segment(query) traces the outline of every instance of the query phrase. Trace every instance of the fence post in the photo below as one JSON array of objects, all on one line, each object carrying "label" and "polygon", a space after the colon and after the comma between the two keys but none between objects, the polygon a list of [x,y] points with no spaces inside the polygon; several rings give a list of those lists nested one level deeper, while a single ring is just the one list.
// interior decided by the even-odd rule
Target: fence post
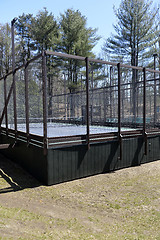
[{"label": "fence post", "polygon": [[146,69],[144,66],[143,71],[143,133],[147,132],[146,131]]},{"label": "fence post", "polygon": [[42,55],[42,80],[43,96],[43,129],[44,145],[44,155],[47,155],[47,78],[46,61],[46,54],[43,50]]},{"label": "fence post", "polygon": [[[154,127],[155,127],[157,119],[157,98],[156,94],[157,90],[156,92],[157,83],[156,78],[156,74],[154,71]],[[153,54],[154,58],[154,70],[156,70],[156,60],[157,54]]]},{"label": "fence post", "polygon": [[[1,127],[2,123],[2,117],[0,117],[0,135],[1,133],[2,128],[1,130],[2,125]],[[5,106],[5,103],[4,104]]]},{"label": "fence post", "polygon": [[17,19],[15,17],[11,22],[11,26],[12,42],[12,64],[13,80],[13,102],[14,116],[14,120],[15,136],[15,143],[17,139],[17,115],[16,100],[16,79],[15,64],[15,52],[14,37],[14,25]]},{"label": "fence post", "polygon": [[113,104],[112,103],[112,72],[113,68],[114,67],[110,66],[110,118],[112,118],[112,108]]},{"label": "fence post", "polygon": [[144,66],[143,71],[143,134],[144,138],[145,148],[144,154],[147,155],[147,140],[146,125],[146,69]]},{"label": "fence post", "polygon": [[[7,95],[6,82],[6,75],[4,78],[4,106],[6,106],[7,106]],[[8,137],[8,116],[7,107],[6,108],[4,107],[5,109],[5,116],[6,130],[6,134]]]},{"label": "fence post", "polygon": [[26,125],[26,129],[27,141],[27,145],[29,145],[29,105],[28,90],[28,64],[29,66],[28,62],[26,63],[25,64],[25,73],[24,78],[25,76],[25,109]]},{"label": "fence post", "polygon": [[120,153],[119,160],[122,160],[122,142],[121,127],[121,76],[120,63],[117,64],[118,72],[118,137],[120,149]]},{"label": "fence post", "polygon": [[87,129],[86,140],[88,148],[89,150],[90,146],[90,140],[89,135],[90,131],[89,126],[89,61],[87,56],[85,60],[86,62],[86,113],[87,117],[86,115],[87,125]]},{"label": "fence post", "polygon": [[67,104],[66,103],[67,101],[66,96],[67,98],[66,91],[67,93],[66,88],[66,75],[64,71],[63,75],[64,73],[64,99],[65,111],[65,115],[64,120],[67,120]]}]

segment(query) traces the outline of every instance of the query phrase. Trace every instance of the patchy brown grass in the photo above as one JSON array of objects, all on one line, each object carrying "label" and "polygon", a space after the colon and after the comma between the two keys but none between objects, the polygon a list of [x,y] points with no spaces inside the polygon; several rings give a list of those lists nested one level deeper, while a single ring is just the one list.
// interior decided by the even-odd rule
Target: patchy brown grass
[{"label": "patchy brown grass", "polygon": [[160,240],[160,161],[146,164],[137,167],[120,170],[109,174],[103,174],[49,187],[41,185],[27,173],[18,166],[7,159],[0,155],[0,239],[53,239],[58,240],[65,239],[69,240],[74,239],[84,240],[89,239],[110,240],[119,239],[117,240],[131,239]]}]

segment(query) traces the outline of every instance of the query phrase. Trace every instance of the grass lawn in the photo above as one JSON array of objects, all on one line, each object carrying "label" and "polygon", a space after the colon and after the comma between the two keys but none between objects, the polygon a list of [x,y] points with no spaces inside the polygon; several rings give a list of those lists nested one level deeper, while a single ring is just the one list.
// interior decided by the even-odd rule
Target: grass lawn
[{"label": "grass lawn", "polygon": [[87,239],[112,240],[116,239],[121,240],[127,239],[128,240],[160,240],[160,161],[157,161],[132,168],[123,169],[112,173],[99,175],[69,182],[48,187],[42,185],[22,169],[11,161],[0,155],[0,239],[24,239],[28,240],[33,239],[41,239],[68,240],[72,239],[87,240]]}]

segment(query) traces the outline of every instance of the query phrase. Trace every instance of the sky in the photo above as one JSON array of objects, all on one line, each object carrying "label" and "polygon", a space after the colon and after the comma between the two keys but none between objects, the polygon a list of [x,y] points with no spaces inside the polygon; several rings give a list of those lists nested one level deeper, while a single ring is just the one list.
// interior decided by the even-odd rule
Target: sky
[{"label": "sky", "polygon": [[[56,18],[60,16],[60,13],[64,13],[69,7],[75,10],[79,10],[83,16],[87,17],[87,27],[96,28],[98,29],[97,33],[101,38],[97,45],[93,50],[96,55],[101,52],[101,47],[103,46],[104,42],[114,31],[113,26],[116,22],[116,18],[113,9],[113,4],[116,8],[120,8],[119,7],[121,0],[0,0],[0,23],[2,24],[6,23],[10,23],[13,18],[22,15],[23,13],[27,14],[29,13],[35,15],[41,10],[45,7],[47,8],[48,12],[52,12],[55,17]],[[160,0],[153,0],[153,6],[158,4]]]}]

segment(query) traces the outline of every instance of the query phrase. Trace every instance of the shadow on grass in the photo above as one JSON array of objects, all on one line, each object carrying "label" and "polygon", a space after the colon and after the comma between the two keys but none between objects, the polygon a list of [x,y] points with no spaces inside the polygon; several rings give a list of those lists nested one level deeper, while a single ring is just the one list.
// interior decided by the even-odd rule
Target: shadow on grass
[{"label": "shadow on grass", "polygon": [[[37,187],[41,185],[41,183],[39,182],[23,169],[18,165],[7,158],[0,154],[0,178],[1,178],[5,181],[1,181],[0,179],[0,194],[4,194],[5,193],[19,191],[28,188],[33,188]],[[7,185],[9,185],[8,187],[4,187]]]}]

